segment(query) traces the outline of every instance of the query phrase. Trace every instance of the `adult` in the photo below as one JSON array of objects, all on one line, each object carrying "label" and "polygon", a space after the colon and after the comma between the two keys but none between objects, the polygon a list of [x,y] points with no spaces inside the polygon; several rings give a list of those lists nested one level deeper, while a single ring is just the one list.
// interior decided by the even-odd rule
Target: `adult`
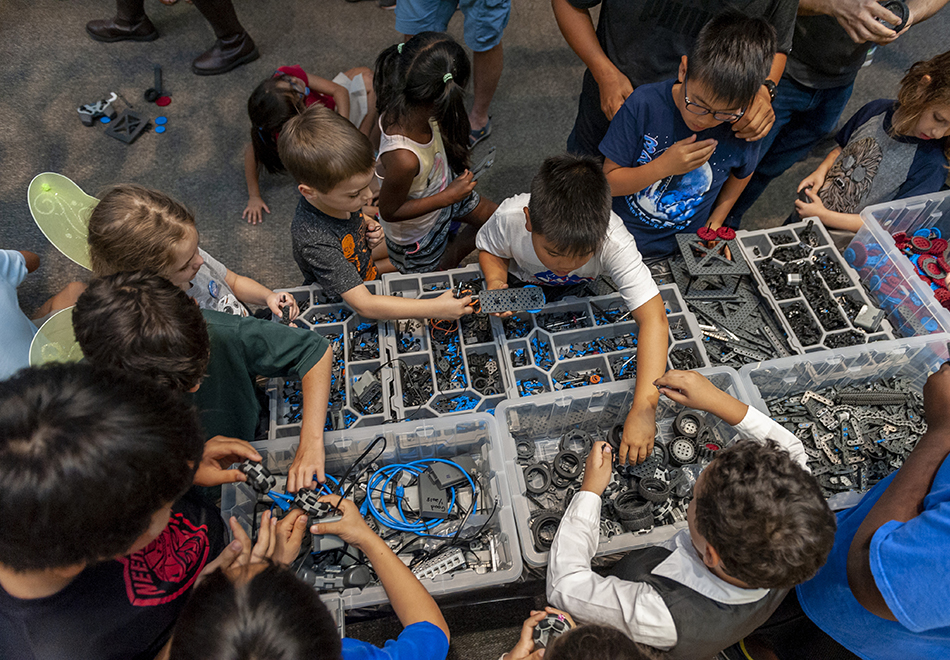
[{"label": "adult", "polygon": [[817,658],[881,660],[899,657],[927,660],[946,659],[950,648],[950,436],[950,363],[945,363],[924,384],[924,408],[928,429],[899,470],[873,487],[854,508],[838,513],[835,543],[827,562],[814,578],[792,592],[771,619],[746,642],[747,655],[760,660],[777,657],[783,660]]},{"label": "adult", "polygon": [[489,109],[503,70],[503,55],[502,36],[510,18],[511,0],[399,0],[395,6],[396,29],[404,34],[406,40],[423,31],[444,32],[456,10],[462,11],[464,18],[464,41],[473,52],[473,105],[468,114],[471,132],[470,143],[472,147],[489,136],[492,129]]},{"label": "adult", "polygon": [[[191,0],[213,29],[216,37],[216,43],[192,62],[192,71],[198,75],[215,75],[225,73],[243,64],[256,60],[260,56],[255,43],[239,22],[231,0]],[[144,0],[116,0],[117,11],[114,18],[90,21],[86,26],[87,33],[95,40],[103,42],[113,42],[126,40],[139,41],[153,41],[159,37],[158,31],[144,11]]]},{"label": "adult", "polygon": [[[568,141],[568,151],[603,158],[598,148],[614,115],[635,87],[676,77],[681,57],[687,54],[699,31],[711,18],[727,9],[768,20],[776,30],[779,46],[769,74],[754,101],[732,128],[739,137],[752,141],[763,138],[771,127],[774,117],[771,105],[774,89],[781,79],[791,45],[797,0],[551,0],[554,14],[565,40],[588,67],[585,71],[575,124]],[[589,9],[602,4],[598,24],[595,32]]]},{"label": "adult", "polygon": [[774,104],[775,122],[761,146],[762,159],[745,189],[733,207],[726,224],[738,228],[741,219],[771,181],[807,155],[835,126],[851,95],[857,74],[864,64],[868,51],[877,44],[883,45],[893,42],[913,24],[929,18],[945,4],[948,0],[908,0],[909,17],[899,33],[891,27],[900,27],[900,18],[874,0],[801,0],[795,25],[793,47],[788,59],[786,74],[778,86]]}]

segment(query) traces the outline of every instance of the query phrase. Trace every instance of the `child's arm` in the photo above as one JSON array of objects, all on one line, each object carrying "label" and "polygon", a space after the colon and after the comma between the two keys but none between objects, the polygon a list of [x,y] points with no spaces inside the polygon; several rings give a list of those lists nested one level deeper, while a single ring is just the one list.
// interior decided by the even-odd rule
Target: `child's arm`
[{"label": "child's arm", "polygon": [[245,150],[245,174],[249,197],[247,206],[242,214],[242,218],[246,218],[250,224],[257,224],[263,222],[262,210],[271,213],[261,196],[259,185],[259,165],[255,156],[252,145],[248,144]]},{"label": "child's arm", "polygon": [[806,203],[796,199],[795,204],[796,209],[801,218],[817,217],[823,225],[829,228],[847,230],[853,232],[859,231],[864,224],[860,214],[845,213],[832,211],[826,208],[819,196],[810,189],[805,189],[805,194],[811,201]]},{"label": "child's arm", "polygon": [[480,266],[485,279],[485,287],[487,290],[507,288],[507,282],[508,270],[510,259],[499,257],[485,250],[481,250],[478,257]]},{"label": "child's arm", "polygon": [[472,313],[471,296],[456,299],[451,291],[447,291],[435,298],[417,299],[372,294],[365,285],[361,284],[342,294],[343,300],[359,314],[365,318],[390,320],[410,318],[423,319],[429,318],[454,320]]},{"label": "child's arm", "polygon": [[447,207],[466,198],[474,188],[476,183],[471,172],[467,170],[454,179],[444,190],[431,196],[414,199],[408,198],[412,182],[419,170],[419,162],[415,154],[405,149],[398,149],[381,154],[380,158],[385,174],[379,193],[379,210],[382,217],[389,222],[398,222],[418,217],[435,210]]},{"label": "child's arm", "polygon": [[336,112],[343,117],[349,119],[350,104],[349,93],[347,89],[340,85],[324,78],[307,73],[308,85],[312,90],[324,95],[330,96],[334,99],[336,106]]},{"label": "child's arm", "polygon": [[630,167],[622,167],[607,157],[604,163],[603,170],[610,185],[611,195],[615,197],[634,194],[669,176],[684,174],[704,165],[714,153],[717,143],[713,138],[697,142],[695,134],[673,144],[658,157],[647,163]]},{"label": "child's arm", "polygon": [[746,177],[741,179],[736,178],[734,174],[730,174],[720,191],[714,204],[707,221],[706,226],[715,230],[722,226],[726,218],[740,195],[745,188],[752,175],[751,173]]},{"label": "child's arm", "polygon": [[395,613],[404,627],[421,622],[429,622],[442,630],[448,640],[450,633],[446,622],[437,604],[422,584],[384,541],[366,525],[356,504],[337,495],[328,495],[320,498],[320,502],[326,502],[342,511],[342,519],[336,522],[314,524],[311,529],[312,534],[331,534],[340,537],[344,542],[357,548],[367,557],[384,588]]},{"label": "child's arm", "polygon": [[561,521],[550,550],[547,574],[547,599],[553,606],[566,611],[576,618],[611,626],[626,632],[634,641],[665,649],[673,647],[677,642],[676,628],[669,610],[654,589],[645,583],[628,581],[614,576],[600,576],[591,569],[590,563],[597,550],[600,538],[601,495],[610,481],[613,468],[611,451],[607,443],[600,441],[595,443],[587,459],[581,490],[574,496]]},{"label": "child's arm", "polygon": [[637,374],[633,404],[625,420],[621,446],[618,457],[620,464],[628,463],[633,464],[640,463],[650,456],[653,449],[655,430],[655,414],[659,399],[659,393],[652,383],[666,371],[668,344],[668,323],[662,298],[658,294],[631,312],[638,325],[637,354]]},{"label": "child's arm", "polygon": [[331,377],[331,367],[333,359],[332,350],[328,347],[321,358],[301,379],[301,388],[303,403],[300,438],[293,462],[288,470],[287,492],[295,492],[300,488],[316,487],[314,480],[320,483],[325,482],[325,451],[323,434],[326,419]]},{"label": "child's arm", "polygon": [[746,437],[753,440],[773,440],[788,452],[791,457],[803,467],[806,467],[807,459],[802,442],[797,437],[782,426],[759,411],[745,404],[719,389],[703,376],[693,371],[671,370],[655,381],[655,385],[660,392],[675,402],[690,408],[707,412],[718,417],[728,424],[735,427]]},{"label": "child's arm", "polygon": [[819,166],[815,170],[799,183],[796,192],[800,192],[806,188],[812,188],[813,191],[820,191],[825,181],[826,176],[842,151],[842,147],[838,146],[829,153]]},{"label": "child's arm", "polygon": [[290,318],[294,319],[299,313],[299,309],[293,296],[287,293],[276,293],[250,278],[238,275],[229,269],[227,269],[225,280],[240,302],[247,304],[265,305],[275,314],[280,316],[284,307],[288,305],[291,307]]}]

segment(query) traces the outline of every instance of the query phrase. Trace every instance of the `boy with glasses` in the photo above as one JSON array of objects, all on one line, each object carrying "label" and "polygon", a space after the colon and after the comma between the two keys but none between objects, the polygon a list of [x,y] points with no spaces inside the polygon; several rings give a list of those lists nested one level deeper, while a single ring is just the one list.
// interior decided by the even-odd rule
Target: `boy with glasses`
[{"label": "boy with glasses", "polygon": [[677,79],[638,87],[627,99],[615,117],[599,149],[605,157],[604,168],[613,195],[613,208],[634,236],[641,254],[649,260],[670,257],[676,250],[675,233],[694,232],[705,225],[714,231],[720,227],[752,174],[759,155],[758,143],[738,139],[730,128],[741,118],[768,76],[776,48],[775,29],[766,21],[727,11],[704,25],[688,57],[682,57]]}]

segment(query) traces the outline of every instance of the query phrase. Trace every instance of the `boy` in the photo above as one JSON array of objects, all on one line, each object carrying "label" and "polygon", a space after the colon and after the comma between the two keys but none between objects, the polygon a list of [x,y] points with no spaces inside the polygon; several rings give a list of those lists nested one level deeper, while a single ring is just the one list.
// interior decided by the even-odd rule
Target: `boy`
[{"label": "boy", "polygon": [[666,650],[664,657],[687,660],[710,658],[765,622],[791,587],[812,577],[826,560],[834,541],[835,521],[813,476],[805,470],[805,449],[795,436],[763,414],[715,388],[708,380],[693,372],[671,371],[655,382],[662,393],[678,403],[719,416],[747,439],[719,452],[697,479],[688,511],[688,529],[681,530],[664,544],[632,551],[615,566],[607,578],[595,574],[589,566],[598,544],[602,493],[612,477],[610,445],[597,442],[589,455],[582,487],[566,511],[552,545],[548,573],[547,600],[577,618],[623,628],[635,641]]},{"label": "boy", "polygon": [[22,371],[0,385],[0,575],[0,656],[22,660],[100,660],[104,658],[153,659],[167,639],[199,573],[221,552],[225,542],[219,511],[188,492],[203,451],[203,440],[197,415],[180,394],[128,374],[97,370],[87,364],[56,365]]},{"label": "boy", "polygon": [[689,56],[681,59],[678,79],[640,86],[629,96],[614,118],[600,148],[606,159],[603,166],[614,200],[613,207],[637,240],[641,253],[648,259],[665,258],[677,252],[676,233],[693,232],[705,225],[713,229],[719,228],[752,174],[759,156],[759,143],[736,138],[730,125],[741,119],[768,76],[776,48],[775,30],[766,20],[726,12],[709,21],[700,32]]},{"label": "boy", "polygon": [[594,159],[569,155],[547,158],[532,182],[530,194],[517,195],[503,202],[478,233],[476,243],[487,290],[521,285],[525,282],[541,285],[547,295],[563,295],[571,286],[591,281],[602,273],[608,274],[619,287],[633,318],[638,324],[637,378],[633,405],[626,419],[619,460],[637,464],[652,453],[655,428],[655,411],[660,397],[652,382],[665,372],[668,343],[668,325],[663,302],[633,239],[610,209],[610,189],[599,165]]},{"label": "boy", "polygon": [[[433,318],[456,319],[472,312],[470,297],[458,299],[449,291],[433,299],[418,300],[373,295],[362,282],[377,279],[379,272],[373,255],[385,259],[386,253],[381,226],[361,213],[362,207],[371,202],[373,195],[370,187],[375,177],[373,148],[368,138],[338,114],[318,105],[314,105],[286,123],[278,139],[278,148],[281,160],[298,183],[301,196],[291,227],[291,234],[294,257],[304,276],[304,284],[318,283],[329,297],[339,297],[364,318],[381,319],[412,318]],[[386,258],[387,273],[393,271]]]},{"label": "boy", "polygon": [[85,357],[95,365],[108,366],[139,374],[181,392],[192,392],[207,438],[219,435],[253,441],[261,410],[255,388],[255,377],[299,377],[302,383],[303,403],[300,443],[288,474],[288,491],[311,486],[315,474],[320,483],[324,480],[324,456],[323,433],[328,399],[332,354],[325,339],[320,334],[262,320],[198,308],[185,292],[160,276],[143,273],[120,273],[93,280],[74,308],[73,323],[76,336]]},{"label": "boy", "polygon": [[[287,535],[288,524],[275,542],[269,542],[268,534],[261,533],[253,551],[231,568],[211,574],[195,592],[176,627],[169,660],[198,660],[211,657],[222,658],[264,657],[273,658],[319,658],[323,660],[445,660],[449,645],[449,629],[436,602],[410,570],[378,535],[367,526],[356,504],[337,495],[319,498],[342,511],[342,519],[336,522],[314,524],[310,530],[315,534],[333,534],[364,554],[385,590],[395,614],[405,628],[396,640],[388,640],[382,650],[368,643],[346,638],[341,642],[330,614],[312,586],[305,583],[284,567],[296,558],[303,535]],[[231,522],[236,536],[246,548],[250,543],[236,522]]]}]

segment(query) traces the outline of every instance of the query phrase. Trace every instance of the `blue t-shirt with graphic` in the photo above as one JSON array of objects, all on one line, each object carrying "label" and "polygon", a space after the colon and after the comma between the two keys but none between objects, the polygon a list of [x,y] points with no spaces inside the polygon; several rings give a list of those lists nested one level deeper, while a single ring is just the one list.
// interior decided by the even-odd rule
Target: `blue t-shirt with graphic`
[{"label": "blue t-shirt with graphic", "polygon": [[381,649],[369,643],[349,638],[342,638],[342,660],[446,660],[449,644],[446,635],[440,628],[429,622],[425,621],[408,625],[395,640],[388,640]]},{"label": "blue t-shirt with graphic", "polygon": [[[731,174],[741,179],[751,175],[759,159],[759,142],[747,142],[734,136],[731,124],[724,123],[696,134],[698,142],[712,138],[718,142],[715,152],[707,163],[686,174],[667,177],[636,193],[613,198],[613,209],[623,220],[626,227],[634,236],[641,254],[647,258],[667,257],[677,252],[676,233],[694,232],[705,224],[722,187]],[[637,87],[612,120],[608,131],[599,148],[602,154],[622,167],[634,167],[651,162],[676,142],[690,137],[693,133],[687,126],[673,100],[672,91],[675,79]]]}]

